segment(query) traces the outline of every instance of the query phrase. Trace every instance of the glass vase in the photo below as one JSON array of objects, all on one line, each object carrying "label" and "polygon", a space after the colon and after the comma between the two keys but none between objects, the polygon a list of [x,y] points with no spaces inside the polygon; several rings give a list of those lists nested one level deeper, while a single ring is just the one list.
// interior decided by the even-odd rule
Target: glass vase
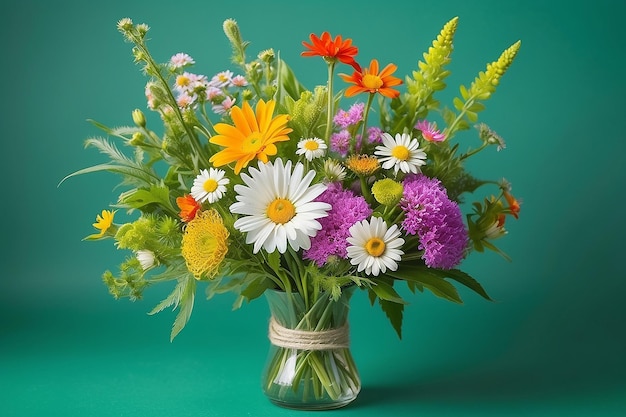
[{"label": "glass vase", "polygon": [[273,290],[269,290],[265,293],[271,315],[269,332],[270,346],[267,362],[263,373],[262,382],[263,391],[270,401],[277,405],[288,408],[307,410],[319,410],[341,408],[356,399],[361,387],[360,378],[349,347],[348,316],[350,299],[356,287],[346,287],[337,300],[333,300],[328,294],[322,293],[305,298],[301,294]]}]

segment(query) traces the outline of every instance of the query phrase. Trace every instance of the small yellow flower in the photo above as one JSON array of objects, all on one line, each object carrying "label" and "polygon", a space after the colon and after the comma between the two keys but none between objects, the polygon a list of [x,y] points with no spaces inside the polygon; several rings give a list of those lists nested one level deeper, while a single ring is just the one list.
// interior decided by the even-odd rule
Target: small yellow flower
[{"label": "small yellow flower", "polygon": [[367,155],[353,155],[348,158],[345,162],[346,167],[355,173],[360,176],[367,176],[371,175],[377,171],[380,167],[380,163],[375,156]]},{"label": "small yellow flower", "polygon": [[379,180],[374,183],[372,187],[372,192],[376,201],[386,206],[394,206],[398,204],[403,194],[403,185],[389,178],[384,178],[386,179]]},{"label": "small yellow flower", "polygon": [[224,226],[222,219],[216,210],[210,209],[197,214],[195,218],[187,224],[182,241],[182,254],[185,259],[188,270],[198,279],[203,277],[213,278],[216,274],[228,250],[227,242],[229,235],[228,229]]},{"label": "small yellow flower", "polygon": [[97,215],[96,219],[96,223],[92,223],[95,228],[100,230],[100,233],[95,236],[102,237],[111,227],[113,223],[114,215],[116,211],[102,210],[101,214]]}]

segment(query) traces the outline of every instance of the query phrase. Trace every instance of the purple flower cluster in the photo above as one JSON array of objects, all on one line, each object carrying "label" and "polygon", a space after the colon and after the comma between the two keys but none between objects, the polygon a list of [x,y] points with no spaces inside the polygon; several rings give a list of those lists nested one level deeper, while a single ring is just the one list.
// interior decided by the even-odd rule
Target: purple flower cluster
[{"label": "purple flower cluster", "polygon": [[363,197],[356,194],[349,190],[344,190],[340,183],[331,183],[326,190],[315,200],[329,203],[332,207],[327,216],[318,220],[322,227],[315,237],[311,237],[311,247],[303,252],[304,259],[313,260],[319,268],[324,265],[330,256],[335,256],[346,259],[347,255],[347,249],[348,243],[346,239],[350,236],[349,229],[355,223],[365,219],[371,215],[372,211]]},{"label": "purple flower cluster", "polygon": [[350,148],[350,142],[351,136],[349,131],[344,129],[339,132],[332,134],[330,140],[330,146],[332,151],[338,153],[344,157],[347,155]]},{"label": "purple flower cluster", "polygon": [[400,205],[405,214],[401,227],[409,234],[418,236],[420,241],[418,249],[424,251],[423,258],[427,266],[435,268],[450,269],[459,264],[465,255],[465,250],[468,243],[468,234],[463,221],[461,210],[457,203],[449,199],[446,190],[438,179],[428,177],[422,174],[408,176],[403,183],[404,190]]},{"label": "purple flower cluster", "polygon": [[364,103],[355,103],[350,107],[348,111],[341,109],[339,110],[333,119],[333,121],[337,126],[345,129],[350,126],[358,123],[363,120]]}]

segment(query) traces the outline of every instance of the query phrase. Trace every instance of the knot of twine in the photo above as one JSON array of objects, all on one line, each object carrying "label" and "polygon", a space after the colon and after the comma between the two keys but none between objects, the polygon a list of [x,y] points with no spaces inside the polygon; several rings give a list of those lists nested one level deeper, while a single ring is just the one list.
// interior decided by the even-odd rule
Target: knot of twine
[{"label": "knot of twine", "polygon": [[322,350],[331,350],[349,347],[349,328],[347,322],[340,327],[332,329],[317,331],[310,331],[290,329],[282,326],[271,316],[269,327],[269,338],[271,343],[278,347],[317,351]]}]

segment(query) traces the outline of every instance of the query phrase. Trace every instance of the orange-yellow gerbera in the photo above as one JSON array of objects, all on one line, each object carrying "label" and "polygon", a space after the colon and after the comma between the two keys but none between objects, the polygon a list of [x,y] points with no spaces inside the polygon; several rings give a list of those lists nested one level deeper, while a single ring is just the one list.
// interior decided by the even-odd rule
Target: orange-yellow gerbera
[{"label": "orange-yellow gerbera", "polygon": [[392,76],[398,67],[394,64],[389,64],[379,72],[379,64],[377,60],[373,59],[370,64],[369,68],[359,71],[355,71],[351,76],[346,74],[340,74],[341,78],[346,82],[354,84],[346,89],[345,96],[350,97],[360,93],[379,93],[384,96],[390,98],[395,98],[399,96],[400,91],[390,88],[402,84],[402,79]]},{"label": "orange-yellow gerbera", "polygon": [[289,115],[283,114],[272,117],[276,101],[270,100],[266,102],[259,100],[256,107],[256,115],[247,101],[243,103],[243,107],[233,106],[231,110],[231,116],[234,125],[223,123],[218,123],[213,127],[218,134],[210,138],[210,142],[226,148],[211,156],[210,161],[216,168],[236,161],[234,169],[235,174],[239,174],[242,168],[246,167],[255,157],[265,163],[268,162],[268,157],[277,153],[275,142],[290,140],[288,134],[292,132],[291,128],[286,127],[289,119]]},{"label": "orange-yellow gerbera", "polygon": [[341,36],[336,36],[334,40],[328,32],[323,32],[320,38],[314,34],[310,34],[311,43],[310,44],[304,41],[302,43],[308,50],[301,53],[302,56],[321,56],[327,59],[336,59],[345,64],[351,65],[356,71],[361,71],[360,65],[356,62],[354,58],[358,53],[358,48],[352,45],[352,39],[348,38],[343,40]]},{"label": "orange-yellow gerbera", "polygon": [[176,202],[180,210],[179,214],[182,220],[187,223],[194,219],[201,206],[190,194],[186,194],[185,196],[181,197],[177,197]]}]

